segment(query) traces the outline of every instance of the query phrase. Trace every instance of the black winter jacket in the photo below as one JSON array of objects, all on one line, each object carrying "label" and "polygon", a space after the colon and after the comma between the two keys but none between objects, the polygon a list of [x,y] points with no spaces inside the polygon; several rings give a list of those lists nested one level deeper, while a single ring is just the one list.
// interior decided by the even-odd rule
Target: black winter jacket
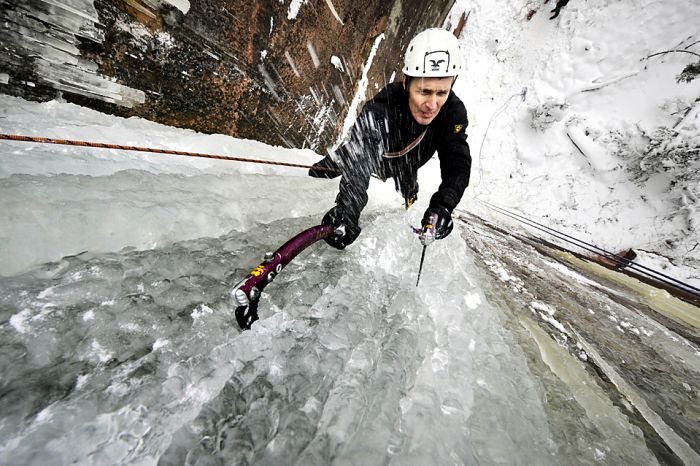
[{"label": "black winter jacket", "polygon": [[[385,87],[370,101],[365,104],[350,133],[348,140],[336,150],[332,157],[326,157],[314,166],[328,168],[338,168],[342,174],[336,204],[354,221],[358,224],[360,213],[368,201],[367,192],[370,176],[374,175],[383,180],[394,178],[397,189],[407,199],[417,193],[417,170],[422,166],[437,152],[440,163],[441,183],[438,190],[430,199],[430,207],[445,207],[450,213],[457,206],[469,182],[471,158],[465,130],[468,124],[466,108],[461,101],[452,91],[434,121],[425,126],[418,124],[411,115],[408,104],[408,93],[401,82],[394,82]],[[315,171],[312,167],[310,176],[327,177],[325,173]]]}]

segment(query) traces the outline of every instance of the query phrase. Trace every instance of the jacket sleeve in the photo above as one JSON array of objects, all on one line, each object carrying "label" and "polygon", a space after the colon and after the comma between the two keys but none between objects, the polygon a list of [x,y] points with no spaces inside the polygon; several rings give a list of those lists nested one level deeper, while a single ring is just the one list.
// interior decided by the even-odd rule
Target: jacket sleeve
[{"label": "jacket sleeve", "polygon": [[463,103],[457,100],[449,110],[445,123],[437,135],[439,139],[437,149],[441,174],[441,183],[438,190],[432,197],[430,201],[430,207],[445,207],[451,213],[461,199],[469,183],[471,167],[471,158],[469,146],[467,142],[466,128],[468,124],[467,113]]},{"label": "jacket sleeve", "polygon": [[336,152],[342,174],[339,186],[339,192],[336,198],[336,205],[343,209],[352,220],[359,222],[360,213],[366,205],[368,200],[367,191],[372,173],[376,173],[384,144],[383,130],[384,124],[382,113],[375,105],[368,103],[363,109],[352,128],[349,138]]}]

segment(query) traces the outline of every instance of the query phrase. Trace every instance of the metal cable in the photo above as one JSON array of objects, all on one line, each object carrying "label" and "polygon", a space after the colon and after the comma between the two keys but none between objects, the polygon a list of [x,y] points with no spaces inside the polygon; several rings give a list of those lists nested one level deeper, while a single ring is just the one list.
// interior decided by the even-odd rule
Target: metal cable
[{"label": "metal cable", "polygon": [[613,261],[617,264],[637,269],[638,272],[649,277],[700,297],[700,289],[670,276],[598,247],[587,242],[556,230],[519,214],[513,213],[504,208],[480,199],[476,199],[486,206],[500,213],[530,226],[544,232],[589,251],[599,254]]}]

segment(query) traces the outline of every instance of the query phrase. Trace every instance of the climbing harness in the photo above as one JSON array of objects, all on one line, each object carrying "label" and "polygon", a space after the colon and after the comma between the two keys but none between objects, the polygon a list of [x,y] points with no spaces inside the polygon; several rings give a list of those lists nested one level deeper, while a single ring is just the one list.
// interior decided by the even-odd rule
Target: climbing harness
[{"label": "climbing harness", "polygon": [[382,154],[383,157],[389,159],[399,158],[404,156],[419,145],[422,141],[427,133],[427,129],[420,134],[411,142],[407,146],[400,150],[395,152],[386,152]]}]

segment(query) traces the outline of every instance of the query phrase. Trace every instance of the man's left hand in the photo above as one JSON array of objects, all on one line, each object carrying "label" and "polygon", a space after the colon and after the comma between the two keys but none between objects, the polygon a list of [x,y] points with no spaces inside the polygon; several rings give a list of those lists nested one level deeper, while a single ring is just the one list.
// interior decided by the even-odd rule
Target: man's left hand
[{"label": "man's left hand", "polygon": [[435,215],[437,219],[434,226],[435,232],[435,239],[439,240],[448,236],[451,232],[453,228],[453,223],[450,212],[444,207],[440,206],[438,207],[430,207],[426,210],[421,223],[423,227],[431,223],[431,216]]}]

